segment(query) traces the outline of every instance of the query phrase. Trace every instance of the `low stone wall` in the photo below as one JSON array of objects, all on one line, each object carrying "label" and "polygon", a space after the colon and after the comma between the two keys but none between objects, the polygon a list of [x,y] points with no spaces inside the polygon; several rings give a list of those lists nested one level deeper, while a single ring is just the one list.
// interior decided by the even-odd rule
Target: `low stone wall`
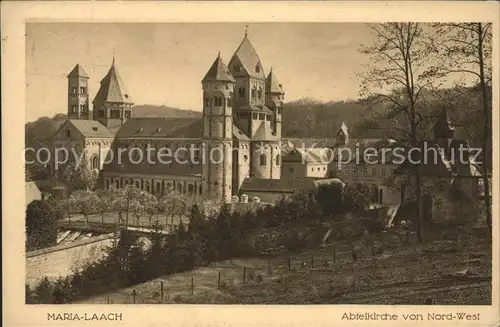
[{"label": "low stone wall", "polygon": [[108,247],[112,245],[115,235],[111,233],[65,244],[62,244],[47,248],[28,252],[26,254],[26,283],[31,286],[37,284],[43,277],[47,277],[52,280],[71,275],[75,270],[79,270],[90,263],[95,262],[101,259],[106,255]]}]

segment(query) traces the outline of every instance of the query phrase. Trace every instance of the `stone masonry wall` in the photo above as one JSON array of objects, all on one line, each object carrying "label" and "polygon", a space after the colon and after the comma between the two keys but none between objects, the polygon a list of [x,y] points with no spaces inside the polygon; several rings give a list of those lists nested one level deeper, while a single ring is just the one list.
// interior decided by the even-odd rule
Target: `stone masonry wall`
[{"label": "stone masonry wall", "polygon": [[26,283],[29,285],[36,285],[43,277],[47,277],[52,280],[71,275],[75,270],[80,269],[90,263],[98,261],[106,255],[107,248],[112,245],[114,234],[107,234],[67,244],[57,245],[49,248],[32,251],[26,253]]}]

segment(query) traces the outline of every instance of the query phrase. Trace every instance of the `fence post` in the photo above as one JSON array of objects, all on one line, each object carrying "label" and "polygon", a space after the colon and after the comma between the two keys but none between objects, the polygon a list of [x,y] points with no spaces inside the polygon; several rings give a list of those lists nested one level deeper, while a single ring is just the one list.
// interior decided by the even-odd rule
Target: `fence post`
[{"label": "fence post", "polygon": [[288,270],[290,273],[291,269],[291,259],[289,255],[288,257]]},{"label": "fence post", "polygon": [[160,285],[161,289],[160,288],[161,297],[161,301],[163,304],[164,298],[164,288],[163,281],[160,281]]},{"label": "fence post", "polygon": [[314,257],[312,254],[311,259],[311,268],[314,268]]},{"label": "fence post", "polygon": [[217,289],[220,290],[221,286],[221,273],[219,270],[218,275]]},{"label": "fence post", "polygon": [[191,280],[191,295],[195,294],[194,293],[194,278],[192,275]]},{"label": "fence post", "polygon": [[333,262],[336,263],[336,249],[334,245],[333,250]]},{"label": "fence post", "polygon": [[247,267],[243,266],[243,283],[245,283],[246,268]]},{"label": "fence post", "polygon": [[134,289],[132,294],[133,296],[133,304],[137,303],[136,302],[136,290]]}]

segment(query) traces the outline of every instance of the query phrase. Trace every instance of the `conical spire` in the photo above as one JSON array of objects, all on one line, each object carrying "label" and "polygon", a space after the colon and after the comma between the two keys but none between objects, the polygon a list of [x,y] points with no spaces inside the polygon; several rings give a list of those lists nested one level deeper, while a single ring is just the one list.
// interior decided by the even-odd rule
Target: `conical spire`
[{"label": "conical spire", "polygon": [[434,126],[434,135],[436,139],[441,138],[453,138],[454,133],[455,129],[449,116],[448,112],[446,108],[444,108],[438,117],[438,118],[435,125]]},{"label": "conical spire", "polygon": [[235,81],[233,77],[229,71],[227,67],[220,56],[220,50],[218,54],[218,55],[214,62],[203,79],[202,82],[216,81],[224,81],[228,82],[235,83]]},{"label": "conical spire", "polygon": [[67,76],[68,77],[80,77],[89,78],[89,77],[81,65],[77,64],[76,65],[73,69]]},{"label": "conical spire", "polygon": [[348,135],[348,128],[344,121],[342,121],[339,131],[341,131],[345,134],[343,135]]},{"label": "conical spire", "polygon": [[271,93],[280,94],[284,94],[284,91],[282,86],[277,79],[271,67],[268,75],[266,80],[266,84],[267,92]]}]

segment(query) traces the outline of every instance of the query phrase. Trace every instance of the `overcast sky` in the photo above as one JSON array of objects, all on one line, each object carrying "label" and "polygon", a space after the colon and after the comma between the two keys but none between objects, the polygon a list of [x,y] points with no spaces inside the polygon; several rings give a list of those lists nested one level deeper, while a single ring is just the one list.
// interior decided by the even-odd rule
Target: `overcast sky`
[{"label": "overcast sky", "polygon": [[[226,65],[245,34],[245,23],[173,23],[157,24],[123,23],[119,24],[73,23],[27,24],[27,120],[32,121],[41,116],[51,116],[56,113],[65,113],[67,98],[67,74],[79,62],[90,76],[89,85],[92,100],[98,89],[99,83],[110,67],[114,50],[118,70],[136,104],[162,104],[185,109],[201,110],[202,101],[201,80],[215,59],[219,50]],[[362,69],[362,65],[367,59],[357,51],[361,43],[370,42],[371,33],[365,24],[327,23],[251,23],[248,28],[248,35],[262,61],[266,74],[271,66],[285,89],[287,101],[307,97],[325,101],[357,98],[359,81],[356,76]]]}]

